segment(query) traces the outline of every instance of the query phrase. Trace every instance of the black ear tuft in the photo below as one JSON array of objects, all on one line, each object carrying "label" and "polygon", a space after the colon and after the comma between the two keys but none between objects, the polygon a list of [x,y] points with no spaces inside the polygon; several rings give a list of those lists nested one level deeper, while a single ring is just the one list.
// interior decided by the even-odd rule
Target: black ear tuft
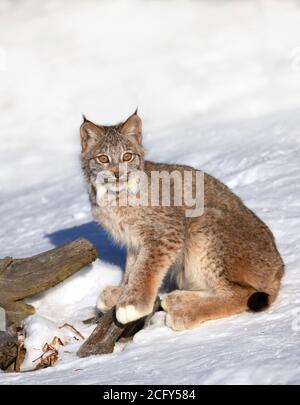
[{"label": "black ear tuft", "polygon": [[137,115],[138,113],[138,107],[137,107],[133,115]]},{"label": "black ear tuft", "polygon": [[83,113],[82,115],[83,121],[84,123],[88,121],[85,115]]}]

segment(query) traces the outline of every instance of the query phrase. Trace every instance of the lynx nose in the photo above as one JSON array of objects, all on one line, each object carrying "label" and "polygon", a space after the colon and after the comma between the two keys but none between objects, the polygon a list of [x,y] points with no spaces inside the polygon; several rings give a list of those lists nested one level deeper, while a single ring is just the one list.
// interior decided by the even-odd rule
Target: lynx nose
[{"label": "lynx nose", "polygon": [[118,178],[119,180],[120,175],[119,170],[115,170],[114,173],[114,174],[117,180]]}]

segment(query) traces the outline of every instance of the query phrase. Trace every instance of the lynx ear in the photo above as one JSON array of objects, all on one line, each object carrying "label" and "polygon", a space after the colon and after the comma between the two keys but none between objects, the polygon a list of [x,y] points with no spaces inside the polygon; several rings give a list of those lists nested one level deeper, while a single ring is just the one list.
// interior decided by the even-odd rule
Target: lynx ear
[{"label": "lynx ear", "polygon": [[87,118],[83,115],[84,122],[82,124],[80,128],[81,144],[82,148],[82,152],[86,151],[88,149],[92,146],[96,144],[102,138],[104,134],[104,130],[102,127],[98,126],[90,121],[86,119]]},{"label": "lynx ear", "polygon": [[142,122],[140,118],[137,114],[137,109],[121,126],[120,132],[124,135],[128,137],[134,142],[141,144],[142,142]]}]

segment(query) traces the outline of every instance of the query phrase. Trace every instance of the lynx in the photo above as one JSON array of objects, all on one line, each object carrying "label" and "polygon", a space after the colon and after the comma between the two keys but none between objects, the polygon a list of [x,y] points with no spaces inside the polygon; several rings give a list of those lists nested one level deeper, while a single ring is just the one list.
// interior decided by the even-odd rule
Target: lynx
[{"label": "lynx", "polygon": [[142,139],[142,122],[136,111],[126,120],[119,124],[112,126],[97,125],[85,118],[80,129],[82,150],[81,155],[82,168],[87,183],[93,217],[118,242],[127,247],[127,257],[124,275],[120,286],[111,286],[104,289],[98,298],[97,305],[102,312],[115,307],[118,321],[124,324],[145,316],[151,313],[155,301],[166,275],[174,275],[177,287],[163,297],[162,307],[166,312],[166,324],[175,330],[182,330],[195,328],[204,321],[229,316],[246,310],[259,311],[269,306],[277,297],[283,273],[283,263],[270,230],[228,187],[209,174],[204,173],[204,210],[201,216],[186,217],[184,206],[150,206],[126,206],[102,204],[113,193],[119,196],[125,185],[130,189],[136,189],[135,172],[140,171],[150,176],[152,171],[189,171],[195,174],[196,170],[189,166],[158,163],[145,160]]}]

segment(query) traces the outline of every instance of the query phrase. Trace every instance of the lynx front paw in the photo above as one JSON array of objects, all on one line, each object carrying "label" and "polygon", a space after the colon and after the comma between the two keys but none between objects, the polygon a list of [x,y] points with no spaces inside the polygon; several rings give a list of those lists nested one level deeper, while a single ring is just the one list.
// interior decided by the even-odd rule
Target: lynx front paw
[{"label": "lynx front paw", "polygon": [[128,305],[123,307],[122,306],[117,309],[116,313],[116,317],[118,321],[122,324],[125,324],[134,321],[147,315],[150,313],[146,311],[146,312],[138,308],[133,305]]},{"label": "lynx front paw", "polygon": [[97,308],[102,312],[106,312],[112,308],[116,305],[122,292],[122,287],[118,287],[110,286],[104,289],[99,296],[97,300]]},{"label": "lynx front paw", "polygon": [[108,310],[112,308],[113,307],[108,306],[103,298],[101,294],[100,294],[97,300],[97,301],[96,305],[99,310],[104,313],[108,311]]},{"label": "lynx front paw", "polygon": [[136,293],[132,294],[124,292],[118,303],[116,310],[116,318],[120,323],[125,324],[136,320],[148,315],[152,312],[153,308],[153,304],[149,302],[150,303],[145,303],[145,297],[139,297]]}]

